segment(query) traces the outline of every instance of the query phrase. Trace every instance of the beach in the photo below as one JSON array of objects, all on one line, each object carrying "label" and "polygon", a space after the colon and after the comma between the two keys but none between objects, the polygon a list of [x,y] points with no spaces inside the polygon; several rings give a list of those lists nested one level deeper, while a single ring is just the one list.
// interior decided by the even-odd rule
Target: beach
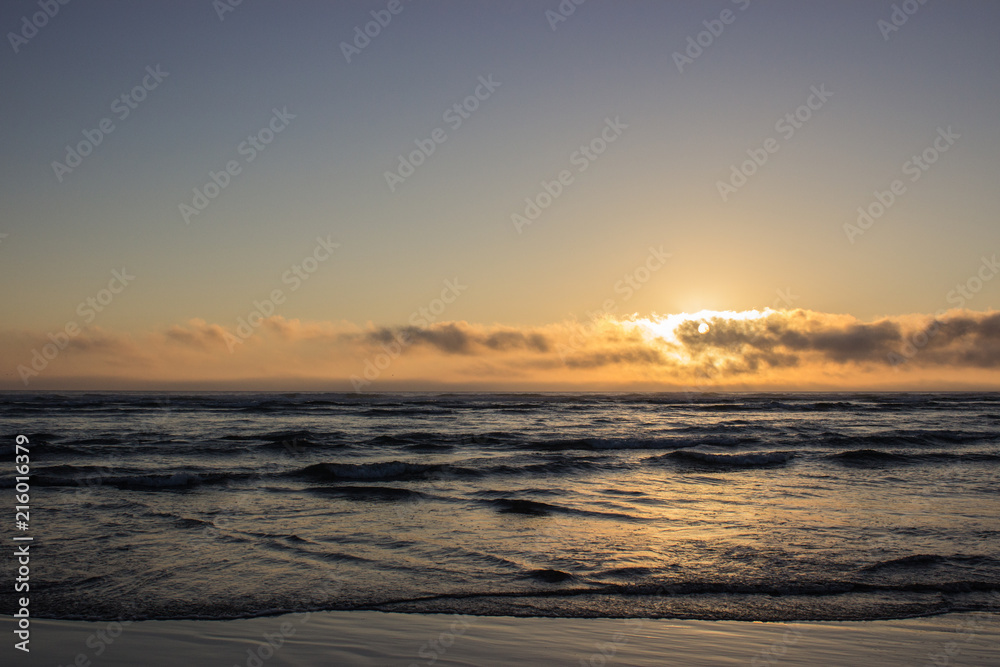
[{"label": "beach", "polygon": [[469,666],[520,665],[668,665],[691,666],[732,665],[921,666],[1000,665],[1000,614],[956,614],[889,621],[776,623],[653,619],[579,619],[487,617],[366,612],[315,612],[229,621],[141,621],[119,628],[105,622],[38,620],[32,624],[31,656],[18,657],[17,665],[87,665],[163,667],[178,665],[231,667],[338,665]]}]

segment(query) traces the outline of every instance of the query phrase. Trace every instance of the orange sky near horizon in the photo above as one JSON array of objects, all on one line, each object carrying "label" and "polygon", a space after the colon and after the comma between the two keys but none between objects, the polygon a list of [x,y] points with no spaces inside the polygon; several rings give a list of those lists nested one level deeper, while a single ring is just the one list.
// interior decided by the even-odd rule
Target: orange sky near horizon
[{"label": "orange sky near horizon", "polygon": [[[537,327],[516,327],[448,321],[421,326],[382,327],[288,320],[278,316],[252,318],[233,329],[199,320],[139,335],[119,334],[95,328],[37,336],[5,337],[0,363],[18,371],[0,384],[2,389],[197,389],[373,391],[434,389],[477,390],[688,391],[1000,389],[1000,312],[946,311],[938,317],[914,315],[863,322],[851,316],[808,311],[767,309],[760,311],[694,313],[640,318],[604,316],[586,322],[568,321]],[[31,345],[31,354],[21,359],[10,352]]]}]

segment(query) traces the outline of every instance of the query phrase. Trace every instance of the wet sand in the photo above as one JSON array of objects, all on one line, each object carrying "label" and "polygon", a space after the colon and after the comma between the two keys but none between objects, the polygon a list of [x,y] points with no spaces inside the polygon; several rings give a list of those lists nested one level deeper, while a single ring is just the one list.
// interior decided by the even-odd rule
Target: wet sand
[{"label": "wet sand", "polygon": [[222,667],[338,665],[466,666],[475,665],[594,665],[768,665],[887,666],[904,665],[1000,665],[1000,614],[951,614],[924,618],[886,621],[777,623],[691,620],[526,618],[353,612],[316,612],[227,621],[180,620],[135,622],[124,626],[106,622],[34,620],[31,625],[30,655],[13,649],[10,633],[3,651],[5,665],[72,665]]}]

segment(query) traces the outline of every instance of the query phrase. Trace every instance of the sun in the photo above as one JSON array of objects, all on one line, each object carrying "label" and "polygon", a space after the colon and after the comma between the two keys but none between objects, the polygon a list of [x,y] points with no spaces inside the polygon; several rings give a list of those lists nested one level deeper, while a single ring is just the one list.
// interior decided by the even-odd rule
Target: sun
[{"label": "sun", "polygon": [[703,310],[693,313],[681,313],[662,315],[652,314],[648,317],[639,317],[637,314],[618,323],[622,328],[639,330],[649,340],[659,339],[668,343],[678,343],[677,330],[682,324],[690,322],[698,322],[697,330],[699,334],[706,334],[712,329],[713,323],[719,320],[742,321],[756,320],[764,318],[776,312],[769,308],[761,310],[731,311],[723,311]]}]

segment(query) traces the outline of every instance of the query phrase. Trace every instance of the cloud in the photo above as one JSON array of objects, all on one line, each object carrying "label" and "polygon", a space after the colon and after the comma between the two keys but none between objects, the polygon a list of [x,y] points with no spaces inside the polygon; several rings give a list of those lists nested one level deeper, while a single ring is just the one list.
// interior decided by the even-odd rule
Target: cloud
[{"label": "cloud", "polygon": [[699,355],[732,355],[736,358],[754,359],[775,367],[798,365],[806,361],[874,367],[911,363],[923,367],[941,366],[956,367],[995,368],[1000,364],[1000,312],[975,313],[968,311],[953,311],[940,316],[906,316],[865,323],[846,316],[797,310],[793,311],[768,311],[762,318],[739,321],[718,317],[705,318],[710,330],[703,334],[698,333],[698,322],[690,321],[677,328],[677,338],[683,348]]},{"label": "cloud", "polygon": [[448,354],[474,354],[486,351],[504,352],[521,351],[546,352],[550,349],[550,343],[545,335],[536,331],[522,331],[509,327],[487,327],[471,325],[465,322],[447,322],[426,328],[406,327],[396,329],[383,327],[365,334],[365,339],[370,343],[387,344],[397,340],[404,340],[409,345],[426,345]]},{"label": "cloud", "polygon": [[182,346],[206,350],[225,343],[225,329],[219,325],[209,325],[201,319],[193,319],[185,326],[174,325],[168,328],[164,335],[168,341],[178,344]]},{"label": "cloud", "polygon": [[[246,332],[197,319],[144,333],[113,332],[91,327],[77,334],[30,380],[44,385],[66,379],[101,376],[124,381],[176,382],[190,379],[243,386],[248,378],[303,378],[341,388],[355,377],[397,382],[457,384],[477,382],[533,387],[545,385],[596,388],[637,386],[671,388],[710,384],[722,387],[846,387],[894,382],[900,386],[969,381],[995,387],[999,384],[991,373],[1000,366],[1000,312],[950,311],[939,316],[905,315],[864,322],[848,315],[799,310],[782,311],[714,312],[644,317],[606,318],[587,323],[568,321],[530,327],[451,321],[424,327],[359,326],[348,322],[309,322],[273,316]],[[20,387],[21,368],[41,365],[36,355],[54,340],[47,332],[0,332],[0,358],[7,387]]]}]

